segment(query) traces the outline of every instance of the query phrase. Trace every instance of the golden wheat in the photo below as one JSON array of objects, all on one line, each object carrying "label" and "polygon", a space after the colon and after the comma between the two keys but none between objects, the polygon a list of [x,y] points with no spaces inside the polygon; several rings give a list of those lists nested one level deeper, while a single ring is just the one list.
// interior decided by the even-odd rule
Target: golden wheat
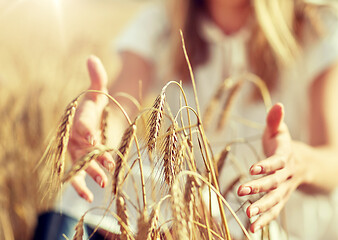
[{"label": "golden wheat", "polygon": [[186,218],[186,214],[183,202],[184,202],[184,197],[181,190],[179,186],[179,181],[175,181],[172,186],[171,189],[171,206],[172,212],[174,219],[174,237],[175,235],[177,239],[189,239],[189,235]]},{"label": "golden wheat", "polygon": [[210,123],[215,109],[218,105],[220,102],[222,97],[227,90],[232,87],[233,83],[233,82],[232,78],[228,78],[224,80],[217,89],[213,97],[209,103],[208,104],[203,115],[203,121],[206,131],[208,128]]},{"label": "golden wheat", "polygon": [[217,129],[219,131],[223,129],[223,128],[226,124],[228,120],[231,110],[232,107],[241,87],[243,83],[241,80],[234,84],[234,85],[230,90],[226,99],[223,106],[223,110],[218,120]]},{"label": "golden wheat", "polygon": [[82,170],[86,169],[89,165],[91,161],[97,159],[97,158],[105,153],[107,149],[105,149],[101,147],[102,148],[97,148],[93,150],[84,156],[80,159],[76,161],[76,162],[72,167],[70,171],[66,173],[66,174],[62,180],[63,184],[64,183],[68,181],[79,172]]},{"label": "golden wheat", "polygon": [[124,171],[124,167],[123,165],[126,161],[126,159],[130,149],[132,141],[136,131],[136,124],[132,123],[125,131],[122,137],[122,138],[118,151],[119,151],[116,158],[115,163],[115,167],[113,179],[113,187],[112,191],[116,196],[117,190],[124,177],[123,175]]},{"label": "golden wheat", "polygon": [[102,113],[100,125],[101,137],[101,143],[102,145],[106,145],[107,141],[107,130],[108,120],[109,108],[106,106],[103,111]]},{"label": "golden wheat", "polygon": [[117,214],[120,218],[118,222],[119,222],[120,228],[120,233],[121,231],[120,238],[122,240],[129,240],[129,230],[128,228],[129,224],[127,211],[126,207],[126,203],[124,198],[122,194],[118,193],[116,200],[116,204]]},{"label": "golden wheat", "polygon": [[179,144],[177,134],[175,129],[175,125],[173,123],[167,130],[167,134],[165,140],[164,139],[163,150],[164,154],[163,159],[163,166],[164,178],[166,182],[169,186],[171,186],[177,174],[177,169],[179,169],[178,165],[177,167],[178,161],[178,157],[179,151],[178,146]]},{"label": "golden wheat", "polygon": [[165,91],[162,91],[161,93],[156,99],[153,105],[152,111],[150,116],[148,120],[148,125],[149,131],[148,129],[147,145],[149,152],[151,152],[155,149],[156,145],[156,141],[159,135],[160,130],[162,123],[164,109],[165,101]]},{"label": "golden wheat", "polygon": [[84,231],[83,227],[84,219],[84,215],[83,215],[78,222],[75,227],[75,234],[73,238],[73,240],[81,240],[83,239]]}]

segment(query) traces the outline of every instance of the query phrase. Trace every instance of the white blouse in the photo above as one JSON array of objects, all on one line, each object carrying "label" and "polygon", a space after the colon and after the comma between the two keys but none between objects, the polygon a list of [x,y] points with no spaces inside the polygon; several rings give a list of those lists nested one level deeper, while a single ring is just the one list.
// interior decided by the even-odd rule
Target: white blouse
[{"label": "white blouse", "polygon": [[[305,44],[303,55],[291,66],[284,70],[279,79],[280,84],[271,95],[272,103],[281,102],[285,107],[285,121],[288,126],[293,139],[308,142],[308,119],[311,115],[308,104],[309,100],[308,90],[313,80],[323,71],[338,60],[338,32],[335,28],[338,23],[337,19],[327,14],[323,18],[329,34],[319,41],[308,39]],[[193,69],[202,113],[204,112],[208,104],[222,81],[229,76],[236,78],[246,72],[250,72],[247,60],[247,43],[250,33],[250,24],[231,35],[226,35],[210,21],[204,17],[199,34],[209,43],[210,56],[206,64]],[[138,54],[155,65],[157,83],[156,92],[170,79],[165,79],[169,48],[165,37],[169,27],[168,18],[165,8],[158,3],[147,7],[134,19],[121,35],[116,44],[118,52],[130,51]],[[338,239],[338,212],[338,198],[335,193],[331,196],[312,196],[296,191],[291,197],[285,208],[286,221],[289,239]],[[262,101],[247,101],[254,85],[246,82],[236,98],[227,127],[221,133],[211,127],[207,133],[211,146],[215,146],[214,152],[216,153],[225,146],[227,142],[238,139],[255,139],[250,142],[262,160],[264,156],[262,152],[260,138],[265,123],[266,109]],[[95,182],[88,178],[89,187],[94,193],[94,202],[90,204],[81,199],[71,187],[67,188],[57,208],[70,215],[79,218],[86,210],[95,206],[106,206],[108,199],[107,195]],[[236,144],[233,149],[233,156],[237,161],[228,160],[227,164],[221,173],[220,188],[226,188],[229,183],[238,176],[239,171],[247,172],[252,163],[258,160],[248,146],[244,144]],[[169,88],[167,94],[169,103],[174,113],[178,108],[177,89]],[[117,232],[116,222],[110,217],[105,217],[99,226]],[[87,223],[95,224],[102,219],[102,211],[90,212],[86,218]],[[228,216],[231,232],[234,236],[241,237],[241,231],[232,219]],[[238,209],[241,204],[235,194],[236,188],[228,199],[234,209]],[[184,87],[191,105],[195,106],[191,87],[189,85]],[[217,114],[215,113],[214,121],[209,126],[215,126],[217,122]],[[131,209],[132,218],[137,219],[137,213]],[[246,219],[244,211],[238,211],[242,219]],[[129,189],[133,192],[133,187],[127,183]],[[271,239],[281,239],[280,232],[278,236]],[[248,120],[256,127],[247,125]],[[151,172],[146,165],[146,171]],[[233,162],[240,162],[239,166]],[[132,225],[136,226],[135,220]]]}]

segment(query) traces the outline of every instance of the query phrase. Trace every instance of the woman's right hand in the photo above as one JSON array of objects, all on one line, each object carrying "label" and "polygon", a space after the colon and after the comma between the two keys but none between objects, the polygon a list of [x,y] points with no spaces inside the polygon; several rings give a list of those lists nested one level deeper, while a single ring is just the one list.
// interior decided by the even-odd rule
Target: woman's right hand
[{"label": "woman's right hand", "polygon": [[[104,94],[87,93],[79,106],[75,115],[74,121],[69,140],[69,151],[73,162],[78,160],[92,149],[93,146],[101,144],[101,138],[100,125],[102,113],[109,100]],[[114,166],[113,157],[108,153],[106,153],[95,160],[97,161],[92,161],[86,169],[80,172],[75,176],[73,178],[71,182],[74,188],[80,196],[89,202],[93,202],[93,195],[87,186],[85,180],[86,174],[89,174],[101,187],[105,187],[108,181],[107,176],[103,169],[101,168],[102,166],[108,170],[112,170]],[[88,90],[98,90],[107,93],[107,84],[108,80],[106,72],[100,60],[94,56],[90,56],[87,62],[87,65],[90,77],[91,84]]]}]

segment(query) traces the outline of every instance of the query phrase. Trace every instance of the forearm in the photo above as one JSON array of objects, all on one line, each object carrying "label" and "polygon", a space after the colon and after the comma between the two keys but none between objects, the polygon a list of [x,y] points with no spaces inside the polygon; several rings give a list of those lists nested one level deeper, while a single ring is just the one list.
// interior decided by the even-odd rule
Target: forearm
[{"label": "forearm", "polygon": [[[133,53],[129,52],[125,52],[121,54],[122,65],[122,69],[117,77],[108,88],[109,94],[117,98],[117,99],[126,110],[128,114],[133,115],[138,110],[134,100],[141,101],[151,87],[153,80],[153,68],[152,64],[141,57]],[[128,95],[132,98],[118,96],[118,93],[123,93]]]},{"label": "forearm", "polygon": [[300,161],[303,168],[303,172],[304,176],[301,185],[301,189],[305,189],[307,191],[314,191],[318,190],[330,192],[331,191],[338,187],[338,149],[334,147],[329,145],[325,145],[313,147],[300,142],[294,142],[293,146],[294,146],[295,157]]}]

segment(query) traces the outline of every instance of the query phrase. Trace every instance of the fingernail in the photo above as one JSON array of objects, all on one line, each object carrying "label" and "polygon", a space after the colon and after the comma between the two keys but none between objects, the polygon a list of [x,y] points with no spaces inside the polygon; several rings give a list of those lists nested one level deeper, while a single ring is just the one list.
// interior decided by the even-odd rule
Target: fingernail
[{"label": "fingernail", "polygon": [[258,225],[254,227],[254,231],[252,232],[254,232],[258,231],[261,227],[262,226]]},{"label": "fingernail", "polygon": [[80,197],[86,200],[87,201],[88,201],[87,196],[84,194],[80,194]]},{"label": "fingernail", "polygon": [[260,174],[262,171],[263,170],[261,166],[253,166],[251,169],[251,174],[253,175]]},{"label": "fingernail", "polygon": [[258,214],[259,212],[259,208],[258,207],[254,207],[250,209],[249,212],[250,217],[252,217]]},{"label": "fingernail", "polygon": [[94,146],[95,141],[93,136],[91,134],[87,134],[86,137],[86,139],[89,144]]},{"label": "fingernail", "polygon": [[242,196],[247,195],[251,193],[251,188],[246,186],[241,188],[240,188],[239,192],[238,192],[240,196]]},{"label": "fingernail", "polygon": [[104,187],[104,183],[101,177],[99,176],[98,175],[95,179],[96,182],[103,188]]}]

